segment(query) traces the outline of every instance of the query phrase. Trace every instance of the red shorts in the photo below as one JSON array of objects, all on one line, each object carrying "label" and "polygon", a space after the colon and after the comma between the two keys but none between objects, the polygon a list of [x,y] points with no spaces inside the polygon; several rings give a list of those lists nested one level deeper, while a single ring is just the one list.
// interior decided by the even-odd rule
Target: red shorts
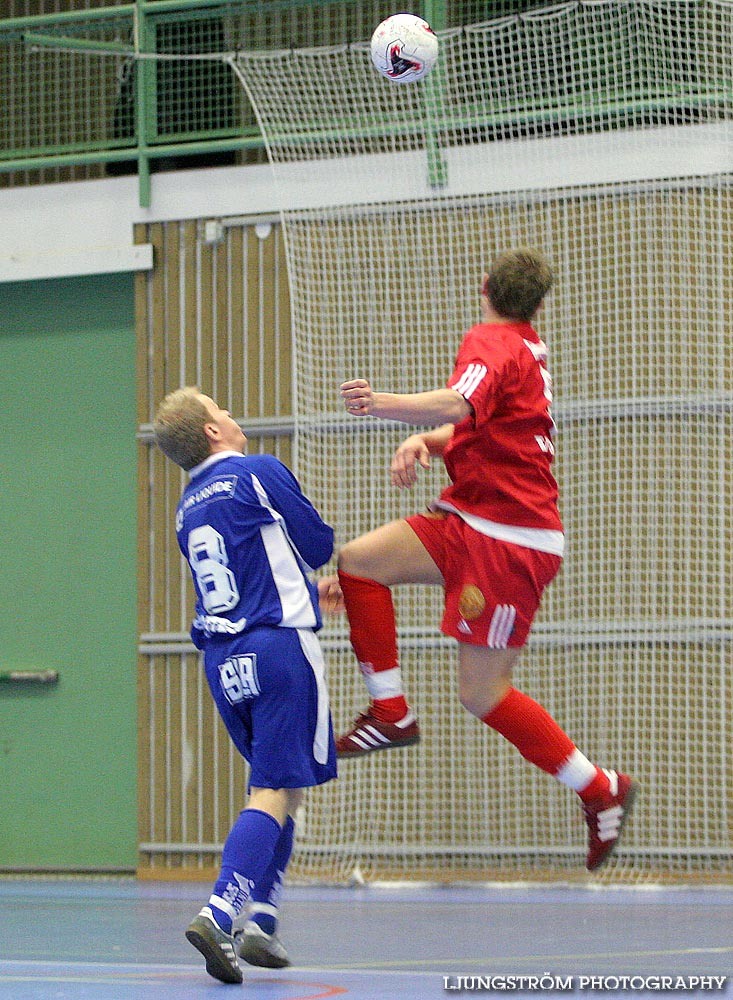
[{"label": "red shorts", "polygon": [[408,517],[407,522],[418,536],[444,577],[445,608],[440,630],[462,642],[494,648],[520,647],[525,644],[544,589],[557,574],[562,561],[560,556],[498,540],[479,533],[456,514],[439,512]]}]

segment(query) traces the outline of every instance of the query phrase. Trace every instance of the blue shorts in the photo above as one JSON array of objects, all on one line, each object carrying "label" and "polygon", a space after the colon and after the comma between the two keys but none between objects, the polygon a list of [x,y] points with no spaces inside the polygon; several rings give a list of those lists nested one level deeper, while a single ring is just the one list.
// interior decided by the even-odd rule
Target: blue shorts
[{"label": "blue shorts", "polygon": [[319,641],[313,630],[263,626],[251,630],[231,640],[209,643],[204,654],[207,681],[220,714],[235,745],[250,765],[250,785],[263,788],[303,788],[321,784],[336,777],[336,753],[326,685],[324,663]]}]

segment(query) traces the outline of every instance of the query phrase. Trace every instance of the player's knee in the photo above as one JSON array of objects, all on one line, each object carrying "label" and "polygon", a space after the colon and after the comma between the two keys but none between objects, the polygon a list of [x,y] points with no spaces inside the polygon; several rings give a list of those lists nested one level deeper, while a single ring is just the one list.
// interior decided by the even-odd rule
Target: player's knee
[{"label": "player's knee", "polygon": [[472,687],[459,687],[459,700],[464,709],[477,718],[481,719],[491,708],[485,708],[487,701],[486,692],[478,691]]},{"label": "player's knee", "polygon": [[294,789],[286,789],[287,810],[288,814],[292,816],[302,804],[304,797],[304,789],[300,788],[296,788]]},{"label": "player's knee", "polygon": [[464,709],[477,718],[483,720],[504,697],[509,686],[509,682],[502,678],[496,681],[478,685],[474,683],[460,682],[458,692],[460,702]]},{"label": "player's knee", "polygon": [[345,572],[353,576],[366,577],[370,577],[369,566],[369,562],[363,547],[358,539],[347,543],[340,550],[338,558],[338,567],[339,571]]}]

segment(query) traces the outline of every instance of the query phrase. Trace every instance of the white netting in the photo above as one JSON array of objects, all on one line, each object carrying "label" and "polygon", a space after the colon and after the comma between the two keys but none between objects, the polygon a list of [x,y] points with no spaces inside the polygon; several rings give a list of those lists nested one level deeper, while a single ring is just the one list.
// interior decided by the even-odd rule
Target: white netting
[{"label": "white netting", "polygon": [[[235,67],[256,109],[283,197],[296,343],[297,474],[336,530],[339,543],[387,520],[419,509],[438,491],[445,474],[435,468],[409,496],[389,487],[388,460],[406,428],[348,418],[339,405],[338,386],[345,377],[367,375],[377,387],[409,392],[443,385],[463,331],[476,321],[480,275],[495,252],[521,243],[542,247],[560,275],[538,325],[549,346],[559,429],[558,475],[569,548],[563,571],[550,589],[515,681],[545,705],[591,758],[629,770],[640,781],[641,796],[618,859],[603,878],[723,877],[731,872],[731,609],[733,388],[728,310],[733,297],[731,137],[733,8],[729,2],[577,3],[444,33],[438,67],[423,84],[394,86],[372,71],[366,46],[241,55]],[[441,593],[408,586],[397,591],[403,673],[426,736],[418,749],[382,754],[342,766],[340,781],[312,796],[299,838],[298,873],[346,880],[356,868],[368,877],[524,877],[582,872],[584,833],[576,798],[521,760],[510,746],[462,711],[454,694],[454,646],[438,633]],[[341,623],[324,631],[336,727],[342,728],[366,699]]]}]

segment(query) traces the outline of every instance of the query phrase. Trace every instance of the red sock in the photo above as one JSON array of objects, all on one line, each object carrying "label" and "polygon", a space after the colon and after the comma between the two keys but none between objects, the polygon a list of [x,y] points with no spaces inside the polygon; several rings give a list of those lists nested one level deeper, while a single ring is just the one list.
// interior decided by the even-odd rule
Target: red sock
[{"label": "red sock", "polygon": [[512,743],[527,760],[554,776],[562,783],[575,790],[584,802],[589,803],[603,798],[609,792],[609,779],[606,773],[588,760],[578,749],[542,706],[514,688],[510,688],[505,697],[482,720]]},{"label": "red sock", "polygon": [[350,640],[371,695],[372,705],[372,714],[383,721],[394,722],[401,720],[409,711],[399,681],[399,673],[391,674],[389,688],[382,691],[377,675],[386,671],[399,671],[395,612],[390,589],[374,580],[354,576],[339,569],[338,574],[350,627]]},{"label": "red sock", "polygon": [[523,757],[546,772],[555,775],[567,761],[575,749],[575,745],[544,708],[528,696],[511,686],[506,696],[481,720],[511,742]]}]

